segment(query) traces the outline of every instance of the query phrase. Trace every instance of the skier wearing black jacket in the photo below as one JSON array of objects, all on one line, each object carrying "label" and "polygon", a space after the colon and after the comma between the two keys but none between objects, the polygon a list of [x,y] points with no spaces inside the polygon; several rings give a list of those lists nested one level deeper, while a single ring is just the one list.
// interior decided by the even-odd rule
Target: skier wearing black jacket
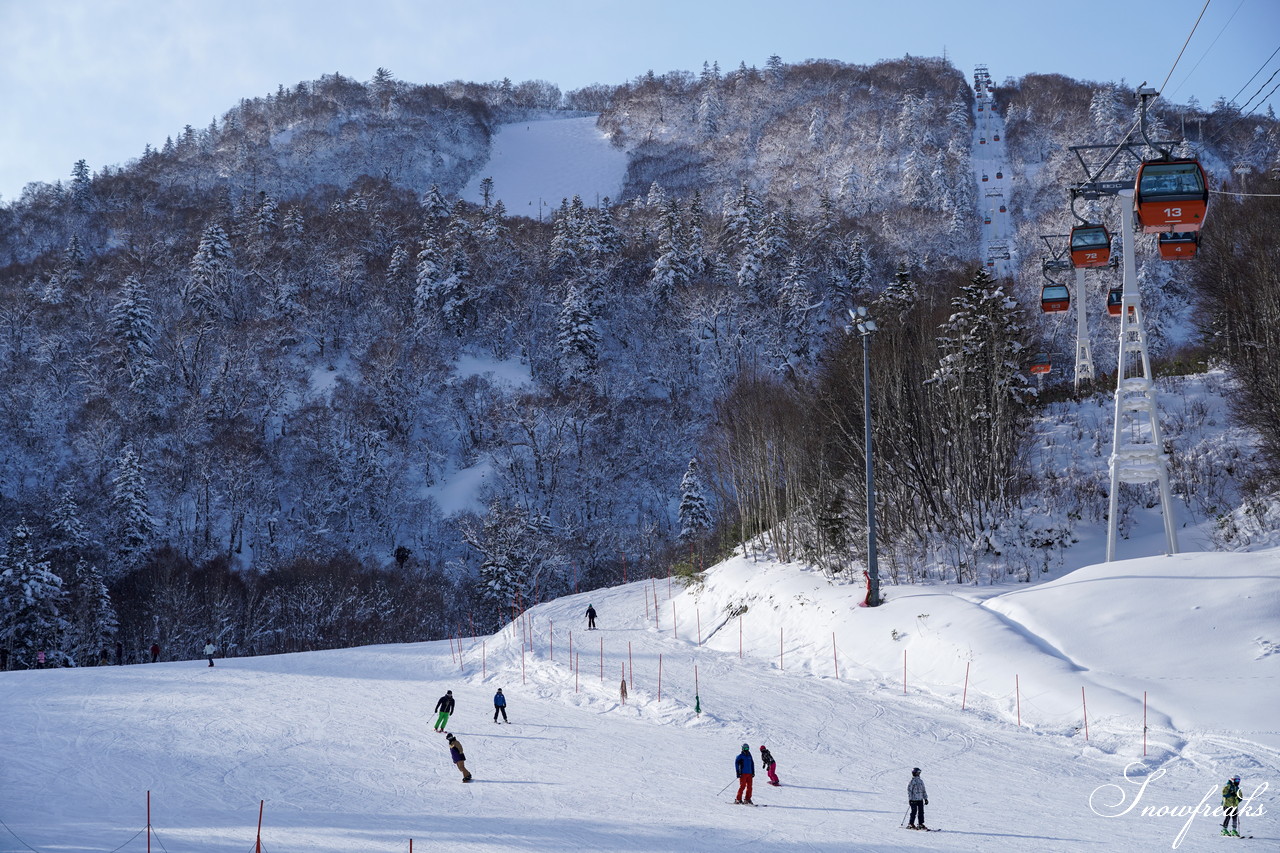
[{"label": "skier wearing black jacket", "polygon": [[454,709],[455,704],[452,695],[452,691],[448,690],[445,695],[441,697],[436,704],[435,709],[439,714],[436,722],[433,727],[436,732],[444,732],[448,720]]}]

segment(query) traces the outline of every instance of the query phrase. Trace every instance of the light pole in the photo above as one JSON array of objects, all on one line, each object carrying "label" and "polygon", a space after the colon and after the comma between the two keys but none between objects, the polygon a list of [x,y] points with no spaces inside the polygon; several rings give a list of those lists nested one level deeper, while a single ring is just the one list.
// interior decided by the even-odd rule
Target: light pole
[{"label": "light pole", "polygon": [[870,317],[867,309],[861,306],[848,311],[853,327],[862,338],[864,371],[864,430],[866,489],[867,545],[868,606],[877,606],[881,603],[880,598],[875,529],[875,497],[874,488],[870,383],[870,337],[877,329],[876,322]]}]

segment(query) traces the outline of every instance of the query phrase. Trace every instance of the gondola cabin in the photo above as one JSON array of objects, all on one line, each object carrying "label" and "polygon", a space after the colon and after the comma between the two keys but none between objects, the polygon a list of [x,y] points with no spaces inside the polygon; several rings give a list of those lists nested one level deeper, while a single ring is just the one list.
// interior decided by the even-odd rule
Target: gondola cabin
[{"label": "gondola cabin", "polygon": [[991,218],[989,213],[984,215],[984,224],[989,225],[991,224]]},{"label": "gondola cabin", "polygon": [[988,178],[987,174],[983,173],[981,179],[982,182],[988,182]]},{"label": "gondola cabin", "polygon": [[996,176],[997,179],[1002,179],[1003,175],[1002,171],[997,171]]},{"label": "gondola cabin", "polygon": [[1043,375],[1051,372],[1051,362],[1049,353],[1045,352],[1039,352],[1032,360],[1029,366],[1029,372],[1034,375]]},{"label": "gondola cabin", "polygon": [[1006,206],[1002,204],[1002,205],[999,206],[999,212],[1003,213],[1007,212]]},{"label": "gondola cabin", "polygon": [[1069,289],[1066,285],[1052,283],[1042,286],[1041,306],[1043,313],[1050,314],[1067,312],[1070,308],[1070,294]]},{"label": "gondola cabin", "polygon": [[998,133],[994,133],[996,134],[993,134],[993,141],[997,141],[996,142],[1000,141],[1000,136]]},{"label": "gondola cabin", "polygon": [[1199,242],[1199,232],[1187,232],[1185,233],[1163,233],[1158,236],[1158,247],[1161,258],[1165,260],[1187,260],[1195,258]]},{"label": "gondola cabin", "polygon": [[1070,253],[1073,266],[1080,269],[1102,267],[1107,265],[1110,259],[1110,236],[1105,227],[1098,224],[1085,224],[1073,227],[1070,238]]},{"label": "gondola cabin", "polygon": [[1142,231],[1146,233],[1185,233],[1199,230],[1205,217],[1208,197],[1207,179],[1203,169],[1196,159],[1145,161],[1139,168],[1135,184],[1134,209]]},{"label": "gondola cabin", "polygon": [[1123,288],[1119,286],[1111,288],[1108,292],[1106,305],[1108,315],[1117,317],[1121,316],[1123,303]]}]

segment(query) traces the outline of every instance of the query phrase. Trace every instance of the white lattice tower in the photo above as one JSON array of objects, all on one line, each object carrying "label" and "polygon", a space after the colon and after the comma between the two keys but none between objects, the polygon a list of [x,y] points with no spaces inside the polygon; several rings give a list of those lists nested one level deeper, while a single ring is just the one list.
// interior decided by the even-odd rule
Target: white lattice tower
[{"label": "white lattice tower", "polygon": [[1114,561],[1118,526],[1119,483],[1158,483],[1165,529],[1167,554],[1178,554],[1168,474],[1168,458],[1164,448],[1144,327],[1140,293],[1137,283],[1132,204],[1132,190],[1119,192],[1122,202],[1123,296],[1121,306],[1112,454],[1110,458],[1110,491],[1108,520],[1107,561]]},{"label": "white lattice tower", "polygon": [[1078,390],[1082,382],[1091,382],[1095,377],[1087,324],[1085,289],[1085,273],[1083,269],[1075,268],[1075,292],[1074,297],[1076,312],[1076,351],[1074,381],[1074,387]]}]

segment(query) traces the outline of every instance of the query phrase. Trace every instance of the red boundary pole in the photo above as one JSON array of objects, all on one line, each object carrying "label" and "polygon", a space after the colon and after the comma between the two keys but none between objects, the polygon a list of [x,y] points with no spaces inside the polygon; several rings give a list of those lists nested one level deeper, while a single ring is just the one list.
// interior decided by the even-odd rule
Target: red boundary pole
[{"label": "red boundary pole", "polygon": [[676,610],[675,606],[674,599],[671,599],[671,603],[673,618],[673,638],[678,639],[678,631],[676,621]]},{"label": "red boundary pole", "polygon": [[148,853],[151,851],[151,815],[150,792],[148,789],[146,797],[147,821],[147,847]]},{"label": "red boundary pole", "polygon": [[962,712],[965,708],[967,699],[967,686],[969,678],[969,673],[971,662],[966,662],[966,671],[964,689],[962,696]]},{"label": "red boundary pole", "polygon": [[256,842],[255,847],[256,853],[261,853],[261,831],[264,801],[260,801],[260,809]]}]

